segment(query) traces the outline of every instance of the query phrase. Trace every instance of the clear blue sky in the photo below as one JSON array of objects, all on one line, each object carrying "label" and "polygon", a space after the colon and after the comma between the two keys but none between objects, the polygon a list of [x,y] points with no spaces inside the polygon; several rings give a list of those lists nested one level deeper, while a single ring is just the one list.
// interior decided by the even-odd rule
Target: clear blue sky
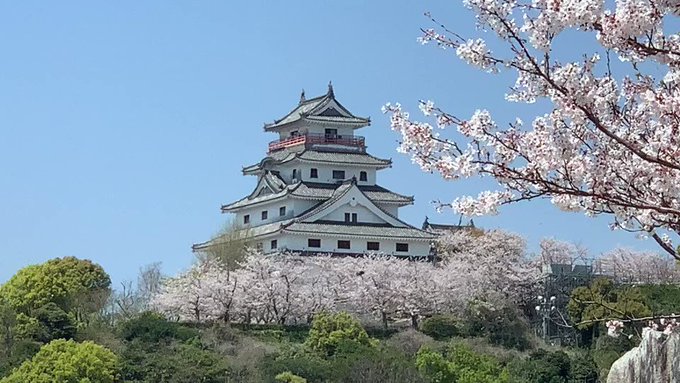
[{"label": "clear blue sky", "polygon": [[[447,183],[433,175],[421,173],[406,157],[395,152],[397,136],[389,130],[387,117],[379,113],[383,103],[398,101],[416,111],[417,99],[432,99],[465,117],[481,106],[490,109],[501,121],[510,119],[518,106],[505,103],[502,96],[512,81],[508,76],[492,77],[463,65],[451,53],[416,43],[420,27],[429,25],[422,12],[429,10],[456,30],[472,33],[474,17],[456,1],[425,2],[404,0],[386,2],[364,1],[252,1],[242,2],[212,1],[74,1],[64,2],[22,1],[0,2],[0,283],[22,267],[56,257],[71,255],[94,260],[104,266],[116,282],[134,278],[140,266],[161,260],[167,273],[174,273],[192,262],[191,244],[208,239],[228,218],[218,212],[221,204],[239,199],[254,188],[255,178],[241,176],[241,167],[261,160],[273,135],[262,132],[262,124],[284,115],[296,104],[302,87],[310,97],[325,92],[328,81],[333,80],[337,97],[355,114],[372,117],[373,126],[363,129],[371,154],[395,159],[393,168],[379,173],[379,183],[403,194],[416,195],[416,205],[402,209],[402,218],[419,226],[426,214],[435,222],[457,222],[458,216],[435,213],[430,201],[440,198],[448,201],[461,194],[475,194],[490,184],[483,182]],[[545,235],[583,243],[595,254],[618,245],[656,249],[652,243],[637,240],[631,234],[610,232],[605,221],[559,212],[545,201],[505,208],[500,216],[477,219],[478,226],[511,230],[526,236],[532,249]]]}]

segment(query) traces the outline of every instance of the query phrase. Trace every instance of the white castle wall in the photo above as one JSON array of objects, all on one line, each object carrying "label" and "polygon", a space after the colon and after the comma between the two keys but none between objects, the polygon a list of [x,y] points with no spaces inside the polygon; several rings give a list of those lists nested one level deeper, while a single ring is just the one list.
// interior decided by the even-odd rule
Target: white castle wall
[{"label": "white castle wall", "polygon": [[[430,244],[426,241],[392,240],[376,238],[375,239],[355,238],[327,237],[316,235],[308,235],[310,236],[287,234],[278,234],[271,237],[258,239],[250,245],[256,247],[257,243],[261,243],[264,251],[271,252],[270,245],[272,239],[276,239],[279,250],[285,248],[300,251],[309,251],[322,253],[327,252],[353,253],[360,254],[367,252],[366,246],[368,241],[380,243],[380,252],[386,254],[398,256],[425,256],[429,254]],[[308,238],[321,239],[321,248],[308,248]],[[337,240],[350,240],[351,249],[337,249]],[[396,243],[409,243],[409,252],[396,252]]]}]

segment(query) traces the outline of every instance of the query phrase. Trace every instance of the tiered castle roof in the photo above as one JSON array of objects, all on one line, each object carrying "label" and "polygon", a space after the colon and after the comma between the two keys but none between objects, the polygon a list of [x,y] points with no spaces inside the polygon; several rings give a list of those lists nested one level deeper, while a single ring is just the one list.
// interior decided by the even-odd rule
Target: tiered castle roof
[{"label": "tiered castle roof", "polygon": [[[292,251],[355,254],[378,248],[384,252],[405,256],[429,256],[430,243],[436,235],[411,226],[397,217],[397,208],[414,203],[413,197],[396,193],[376,184],[376,171],[391,167],[391,160],[378,158],[366,153],[365,138],[353,134],[354,130],[370,125],[370,119],[356,116],[336,100],[331,84],[325,95],[306,100],[303,92],[298,105],[284,117],[264,126],[265,131],[279,133],[279,139],[269,143],[267,156],[259,162],[243,168],[243,175],[256,175],[259,181],[253,191],[246,197],[221,207],[222,213],[235,213],[243,228],[236,234],[261,248],[268,239],[272,250],[288,249]],[[206,250],[220,238],[193,246],[194,251]]]}]

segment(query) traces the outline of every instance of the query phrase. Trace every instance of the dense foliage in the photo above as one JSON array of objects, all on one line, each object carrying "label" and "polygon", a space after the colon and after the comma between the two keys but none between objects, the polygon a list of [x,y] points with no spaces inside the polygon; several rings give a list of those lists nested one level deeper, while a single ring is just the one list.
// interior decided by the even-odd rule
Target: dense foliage
[{"label": "dense foliage", "polygon": [[53,341],[41,347],[39,352],[29,361],[25,362],[8,376],[0,380],[1,383],[23,383],[27,382],[38,383],[51,383],[55,382],[66,383],[83,383],[87,382],[110,383],[120,382],[118,357],[108,349],[91,342],[76,343],[72,340],[67,341],[62,339]]},{"label": "dense foliage", "polygon": [[25,267],[18,272],[6,283],[0,289],[0,294],[16,312],[31,315],[33,311],[38,309],[48,304],[53,303],[65,312],[81,315],[101,309],[107,300],[111,283],[109,276],[100,266],[87,260],[83,260],[71,257],[53,259],[42,264]]},{"label": "dense foliage", "polygon": [[[444,237],[441,248],[451,256],[437,265],[396,260],[381,256],[337,261],[329,258],[249,257],[234,271],[212,258],[205,258],[185,274],[164,282],[153,269],[142,269],[144,293],[114,294],[111,306],[99,305],[99,309],[78,303],[78,297],[108,292],[108,282],[70,289],[76,293],[55,295],[55,299],[29,305],[12,305],[20,278],[12,278],[0,291],[10,296],[0,295],[0,377],[7,382],[24,381],[39,373],[47,381],[121,381],[142,383],[237,382],[423,382],[593,383],[603,378],[612,362],[635,344],[637,338],[596,336],[581,349],[552,348],[534,337],[525,305],[535,292],[532,286],[535,266],[524,258],[523,243],[507,233],[477,232]],[[601,329],[600,317],[623,312],[630,316],[645,315],[650,309],[662,313],[677,308],[680,290],[666,285],[629,287],[612,280],[599,280],[575,290],[569,306],[575,320],[594,320],[592,329]],[[515,273],[501,274],[486,256],[507,261],[503,267],[514,267]],[[61,259],[27,269],[49,274]],[[158,307],[161,295],[174,310],[140,311],[141,307]],[[252,290],[243,296],[233,295],[236,278]],[[547,259],[557,259],[555,242],[545,249]],[[92,372],[92,364],[102,376],[79,378]],[[94,264],[95,274],[109,278]],[[449,275],[441,274],[453,271],[451,264],[462,268]],[[490,280],[504,288],[491,288]],[[60,275],[50,275],[48,279],[59,280]],[[355,310],[349,315],[341,307]],[[474,262],[480,267],[473,274]],[[287,318],[298,318],[296,325]]]}]

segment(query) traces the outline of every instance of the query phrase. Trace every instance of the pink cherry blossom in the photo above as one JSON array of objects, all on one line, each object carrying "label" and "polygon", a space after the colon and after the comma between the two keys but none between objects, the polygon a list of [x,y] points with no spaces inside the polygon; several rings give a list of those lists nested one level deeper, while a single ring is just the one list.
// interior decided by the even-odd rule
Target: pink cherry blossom
[{"label": "pink cherry blossom", "polygon": [[[507,125],[495,122],[490,111],[479,109],[468,118],[447,112],[432,101],[421,102],[420,108],[431,122],[414,120],[399,104],[387,104],[383,110],[390,115],[390,126],[402,137],[398,151],[408,154],[423,171],[437,173],[447,180],[472,177],[494,177],[499,189],[481,193],[476,197],[459,197],[449,205],[465,215],[496,214],[500,205],[546,197],[560,209],[594,215],[609,215],[612,220],[611,228],[643,233],[652,238],[669,254],[680,259],[675,246],[680,234],[680,35],[665,30],[664,20],[680,16],[680,4],[667,0],[618,0],[612,3],[598,0],[465,0],[464,4],[475,13],[480,36],[465,37],[443,26],[424,30],[418,41],[454,51],[465,62],[484,71],[511,71],[517,77],[505,98],[516,104],[545,101],[552,107],[525,126],[518,120]],[[600,44],[600,49],[582,51],[579,60],[557,61],[553,52],[561,48],[553,42],[562,34],[575,29]],[[490,50],[484,35],[490,35],[504,43],[505,49]],[[612,52],[622,64],[613,70],[608,52]],[[443,128],[454,127],[458,129],[433,130],[433,125]]]}]

